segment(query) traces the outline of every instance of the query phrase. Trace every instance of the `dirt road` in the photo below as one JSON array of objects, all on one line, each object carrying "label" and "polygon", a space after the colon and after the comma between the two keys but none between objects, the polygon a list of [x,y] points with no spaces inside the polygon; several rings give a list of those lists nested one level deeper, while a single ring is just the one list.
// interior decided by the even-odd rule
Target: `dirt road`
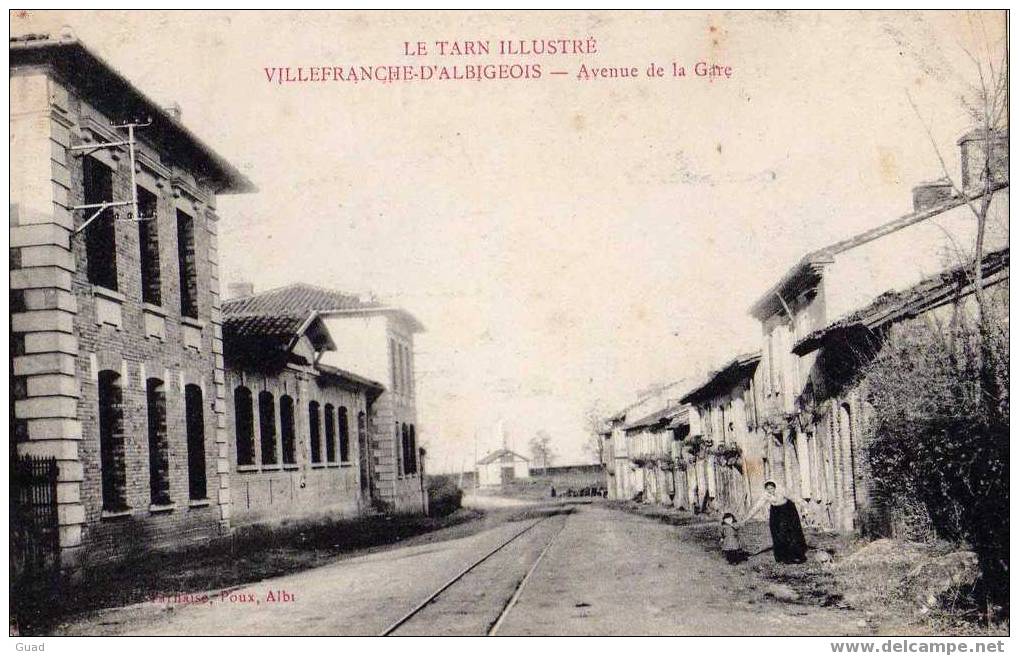
[{"label": "dirt road", "polygon": [[572,514],[503,524],[472,536],[444,542],[400,548],[344,560],[317,569],[226,592],[197,592],[185,599],[164,599],[106,612],[60,627],[60,634],[223,635],[379,635],[466,568],[519,533],[505,548],[497,551],[395,630],[395,634],[484,635],[499,620],[498,635],[779,635],[802,634],[839,635],[860,633],[859,616],[851,611],[778,602],[753,589],[719,557],[684,537],[685,529],[595,505],[577,506]]}]

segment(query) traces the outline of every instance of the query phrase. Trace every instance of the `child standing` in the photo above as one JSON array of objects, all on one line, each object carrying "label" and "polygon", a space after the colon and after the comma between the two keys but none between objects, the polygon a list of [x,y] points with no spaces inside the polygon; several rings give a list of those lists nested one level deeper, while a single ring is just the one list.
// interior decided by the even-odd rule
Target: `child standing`
[{"label": "child standing", "polygon": [[721,547],[729,564],[732,565],[739,563],[746,559],[746,554],[744,550],[740,539],[735,517],[732,513],[724,513],[721,525]]}]

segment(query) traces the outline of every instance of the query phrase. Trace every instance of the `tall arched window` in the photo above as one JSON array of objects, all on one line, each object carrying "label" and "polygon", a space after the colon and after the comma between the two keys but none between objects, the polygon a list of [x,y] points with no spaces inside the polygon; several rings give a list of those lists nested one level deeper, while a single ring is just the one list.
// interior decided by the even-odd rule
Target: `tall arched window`
[{"label": "tall arched window", "polygon": [[326,461],[332,463],[336,461],[336,429],[334,407],[330,404],[326,404],[324,408],[325,439],[326,451]]},{"label": "tall arched window", "polygon": [[371,483],[370,479],[371,473],[370,469],[367,427],[367,417],[365,412],[361,411],[358,415],[358,453],[361,491],[366,494],[370,493],[370,487]]},{"label": "tall arched window", "polygon": [[104,370],[98,374],[98,411],[103,510],[115,512],[127,509],[126,494],[126,474],[124,446],[123,399],[119,374],[111,370]]},{"label": "tall arched window", "polygon": [[254,435],[254,417],[252,393],[247,387],[241,386],[234,389],[234,413],[237,466],[250,466],[255,464]]},{"label": "tall arched window", "polygon": [[178,255],[179,285],[182,316],[197,318],[199,309],[198,292],[198,258],[194,218],[178,208],[177,213],[177,233]]},{"label": "tall arched window", "polygon": [[136,190],[138,201],[138,239],[140,251],[142,298],[143,302],[161,306],[161,291],[160,250],[159,246],[157,200],[157,196],[141,186],[137,186]]},{"label": "tall arched window", "polygon": [[345,463],[350,461],[350,449],[348,412],[346,407],[342,406],[338,408],[337,418],[339,443],[340,461]]},{"label": "tall arched window", "polygon": [[277,464],[275,412],[275,403],[273,394],[268,391],[263,391],[258,394],[261,459],[262,465],[273,465]]},{"label": "tall arched window", "polygon": [[404,452],[402,446],[400,422],[394,422],[394,451],[396,462],[396,474],[399,476],[404,474],[404,460],[403,456]]},{"label": "tall arched window", "polygon": [[170,492],[168,443],[166,425],[166,401],[163,381],[155,378],[148,378],[146,384],[150,486],[150,503],[154,505],[167,505],[171,503]]},{"label": "tall arched window", "polygon": [[320,404],[316,401],[309,402],[309,425],[310,445],[311,463],[316,464],[321,463],[321,436],[320,413]]},{"label": "tall arched window", "polygon": [[853,421],[854,417],[849,403],[842,403],[839,407],[839,426],[843,450],[848,456],[848,468],[849,472],[847,480],[852,495],[855,508],[857,502],[855,448],[855,438]]},{"label": "tall arched window", "polygon": [[296,443],[294,413],[294,403],[292,397],[285,395],[280,398],[280,416],[282,451],[282,459],[284,464],[296,464]]},{"label": "tall arched window", "polygon": [[403,467],[402,473],[407,474],[412,472],[412,458],[409,452],[409,433],[407,424],[401,424],[401,443]]},{"label": "tall arched window", "polygon": [[419,455],[416,438],[416,433],[414,425],[412,423],[409,427],[409,451],[411,463],[410,472],[416,474],[418,473],[419,469]]},{"label": "tall arched window", "polygon": [[189,499],[198,500],[207,498],[206,459],[204,433],[204,419],[203,396],[201,388],[194,384],[187,384],[185,388],[185,407],[189,484]]},{"label": "tall arched window", "polygon": [[[113,210],[106,207],[84,231],[84,236],[87,265],[86,273],[89,282],[113,290],[118,290],[116,227]],[[82,160],[84,204],[93,205],[113,201],[113,170],[93,157],[85,156]]]}]

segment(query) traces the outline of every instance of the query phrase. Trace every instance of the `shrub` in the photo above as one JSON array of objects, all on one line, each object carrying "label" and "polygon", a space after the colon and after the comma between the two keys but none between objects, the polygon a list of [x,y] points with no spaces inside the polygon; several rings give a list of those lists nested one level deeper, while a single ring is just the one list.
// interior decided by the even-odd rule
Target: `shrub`
[{"label": "shrub", "polygon": [[[989,320],[982,331],[971,322],[965,311],[959,308],[948,326],[931,319],[900,324],[887,338],[879,354],[862,372],[873,414],[868,456],[877,491],[890,500],[889,506],[911,529],[921,533],[929,525],[940,538],[969,544],[978,555],[983,576],[979,595],[990,604],[999,604],[1006,613],[1008,606],[1009,547],[1008,338],[1007,306],[999,301],[987,307]],[[918,501],[927,517],[914,506],[909,514],[910,499]]]},{"label": "shrub", "polygon": [[426,486],[429,502],[429,515],[437,517],[441,517],[451,514],[461,507],[463,492],[456,484],[451,476],[428,476]]}]

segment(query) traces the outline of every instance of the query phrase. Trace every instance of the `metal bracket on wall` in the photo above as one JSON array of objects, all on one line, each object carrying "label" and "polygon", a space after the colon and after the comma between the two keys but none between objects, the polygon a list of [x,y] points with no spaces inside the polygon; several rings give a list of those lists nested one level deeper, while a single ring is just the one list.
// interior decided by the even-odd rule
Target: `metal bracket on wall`
[{"label": "metal bracket on wall", "polygon": [[83,231],[109,208],[129,206],[132,208],[126,218],[120,218],[117,213],[113,213],[113,220],[134,222],[151,220],[156,217],[140,217],[138,210],[138,199],[136,181],[135,129],[147,127],[152,123],[151,117],[143,121],[134,120],[119,123],[111,122],[111,127],[125,129],[128,133],[128,140],[71,146],[68,150],[72,152],[84,156],[101,149],[127,146],[129,154],[131,179],[131,200],[121,201],[107,201],[73,206],[71,211],[86,210],[95,210],[85,222],[71,233],[75,235]]}]

